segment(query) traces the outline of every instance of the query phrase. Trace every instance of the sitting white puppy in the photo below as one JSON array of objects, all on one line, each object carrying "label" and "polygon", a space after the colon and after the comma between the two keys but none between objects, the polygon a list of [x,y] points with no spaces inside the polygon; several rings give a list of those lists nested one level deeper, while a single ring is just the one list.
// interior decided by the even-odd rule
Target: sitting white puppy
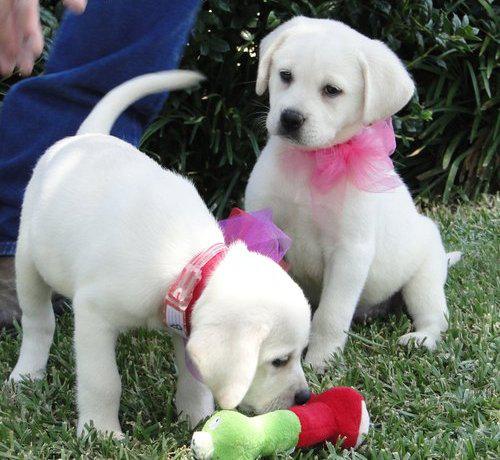
[{"label": "sitting white puppy", "polygon": [[[313,319],[310,343],[306,360],[318,370],[322,369],[332,353],[343,350],[354,312],[366,314],[376,305],[401,290],[416,331],[402,336],[400,342],[406,344],[411,338],[432,349],[447,326],[447,309],[444,291],[448,259],[437,227],[431,220],[418,213],[407,189],[393,170],[388,155],[392,153],[388,147],[385,158],[368,164],[351,147],[360,143],[353,138],[360,133],[366,134],[373,123],[394,141],[391,123],[386,119],[401,109],[414,93],[414,83],[397,56],[383,43],[366,37],[338,21],[297,17],[279,27],[262,40],[256,88],[259,95],[269,88],[270,104],[267,125],[270,137],[249,179],[245,200],[247,211],[271,206],[277,224],[293,238],[293,244],[288,256],[292,273],[313,301],[320,303]],[[372,179],[381,186],[378,191],[364,190],[363,184]],[[323,173],[332,177],[332,184],[321,184]],[[306,166],[291,166],[297,159],[297,152]],[[344,163],[335,164],[339,145]],[[388,181],[394,185],[383,190],[383,183]],[[319,176],[314,176],[313,167],[319,168]],[[452,254],[449,258],[455,261],[460,254]],[[319,155],[314,165],[311,155]],[[386,143],[379,135],[378,142]],[[344,179],[336,181],[344,173]]]},{"label": "sitting white puppy", "polygon": [[[17,381],[23,377],[42,378],[46,366],[55,326],[50,294],[54,290],[72,299],[75,319],[74,341],[77,367],[78,433],[91,421],[98,430],[122,436],[118,416],[121,385],[115,357],[115,344],[119,333],[135,327],[164,328],[161,309],[166,293],[192,258],[225,241],[220,228],[190,181],[161,167],[129,144],[109,135],[112,125],[121,112],[134,101],[150,93],[187,87],[199,82],[200,76],[194,72],[178,71],[147,75],[130,81],[110,92],[96,107],[75,136],[62,140],[49,149],[38,162],[25,194],[16,257],[17,290],[22,311],[23,337],[19,360],[9,379]],[[299,358],[309,339],[310,307],[302,291],[280,266],[265,256],[249,251],[243,243],[236,243],[218,253],[218,264],[211,262],[210,272],[204,272],[204,287],[192,311],[187,349],[202,378],[203,384],[193,376],[187,363],[183,337],[174,334],[175,356],[179,372],[176,399],[177,408],[194,425],[214,410],[214,399],[224,408],[229,409],[241,404],[259,413],[308,400],[308,389]]]}]

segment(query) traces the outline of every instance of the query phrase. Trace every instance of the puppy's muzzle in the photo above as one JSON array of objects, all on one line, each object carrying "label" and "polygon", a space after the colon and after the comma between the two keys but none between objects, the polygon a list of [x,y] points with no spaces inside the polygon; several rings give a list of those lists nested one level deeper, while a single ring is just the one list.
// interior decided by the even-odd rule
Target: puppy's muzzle
[{"label": "puppy's muzzle", "polygon": [[286,109],[282,111],[280,118],[280,134],[292,136],[296,135],[299,130],[305,122],[305,118],[302,113],[293,109]]}]

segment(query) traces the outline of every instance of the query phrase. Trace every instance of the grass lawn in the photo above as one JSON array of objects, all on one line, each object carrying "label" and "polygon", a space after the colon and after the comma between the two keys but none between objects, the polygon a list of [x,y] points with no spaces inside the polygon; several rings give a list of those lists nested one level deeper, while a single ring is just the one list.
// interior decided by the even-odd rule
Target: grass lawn
[{"label": "grass lawn", "polygon": [[[465,258],[450,271],[447,289],[451,327],[435,353],[397,346],[397,338],[410,330],[410,321],[404,316],[353,328],[343,359],[332,363],[324,377],[307,372],[312,389],[318,391],[334,385],[351,385],[362,391],[366,397],[373,425],[365,444],[356,453],[338,451],[331,445],[313,450],[296,452],[293,458],[306,459],[340,458],[401,459],[419,458],[472,459],[500,458],[498,420],[499,413],[497,354],[499,323],[495,302],[499,297],[499,202],[491,197],[480,205],[463,205],[451,210],[440,206],[428,211],[440,224],[447,248],[465,252]],[[169,341],[166,335],[156,332],[137,331],[120,338],[118,357],[123,383],[121,410],[122,427],[129,435],[124,443],[99,438],[93,433],[82,439],[75,437],[74,364],[72,349],[72,316],[67,313],[60,317],[49,362],[47,380],[22,383],[15,391],[10,387],[0,388],[0,458],[189,458],[190,433],[184,423],[177,422],[172,401],[175,381]],[[16,360],[20,344],[19,337],[0,333],[0,380],[6,379]]]}]

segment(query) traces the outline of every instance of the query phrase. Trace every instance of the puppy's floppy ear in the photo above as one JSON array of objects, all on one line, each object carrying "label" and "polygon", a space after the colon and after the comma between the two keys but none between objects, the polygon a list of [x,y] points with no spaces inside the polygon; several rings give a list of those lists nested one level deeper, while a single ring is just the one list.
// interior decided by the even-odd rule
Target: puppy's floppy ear
[{"label": "puppy's floppy ear", "polygon": [[224,409],[233,409],[242,401],[250,387],[256,372],[261,344],[269,333],[269,328],[263,325],[247,324],[234,326],[225,324],[205,326],[193,332],[187,344],[187,351],[200,373],[204,383],[208,386],[219,405]]},{"label": "puppy's floppy ear", "polygon": [[256,84],[256,91],[257,95],[261,95],[265,93],[268,85],[270,69],[272,61],[272,57],[275,52],[284,42],[289,35],[294,32],[295,28],[307,26],[313,19],[300,16],[298,16],[288,21],[287,21],[279,26],[263,38],[259,46],[259,60]]},{"label": "puppy's floppy ear", "polygon": [[404,107],[412,97],[415,88],[413,80],[398,57],[382,42],[375,40],[368,40],[363,50],[360,61],[364,79],[364,100],[363,123],[368,124],[386,118],[394,114]]}]

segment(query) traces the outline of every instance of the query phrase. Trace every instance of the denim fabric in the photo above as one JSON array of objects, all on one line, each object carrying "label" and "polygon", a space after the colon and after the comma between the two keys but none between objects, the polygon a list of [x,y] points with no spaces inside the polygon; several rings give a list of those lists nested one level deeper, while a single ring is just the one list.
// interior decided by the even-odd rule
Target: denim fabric
[{"label": "denim fabric", "polygon": [[[176,68],[198,10],[201,0],[90,0],[84,15],[66,14],[56,38],[44,75],[26,79],[13,86],[5,98],[0,118],[0,255],[14,255],[20,212],[24,191],[36,162],[46,149],[56,141],[74,133],[96,102],[113,87],[131,78],[145,73]],[[145,127],[161,108],[167,97],[167,93],[146,97],[128,110],[115,124],[112,134],[137,146]]]}]

